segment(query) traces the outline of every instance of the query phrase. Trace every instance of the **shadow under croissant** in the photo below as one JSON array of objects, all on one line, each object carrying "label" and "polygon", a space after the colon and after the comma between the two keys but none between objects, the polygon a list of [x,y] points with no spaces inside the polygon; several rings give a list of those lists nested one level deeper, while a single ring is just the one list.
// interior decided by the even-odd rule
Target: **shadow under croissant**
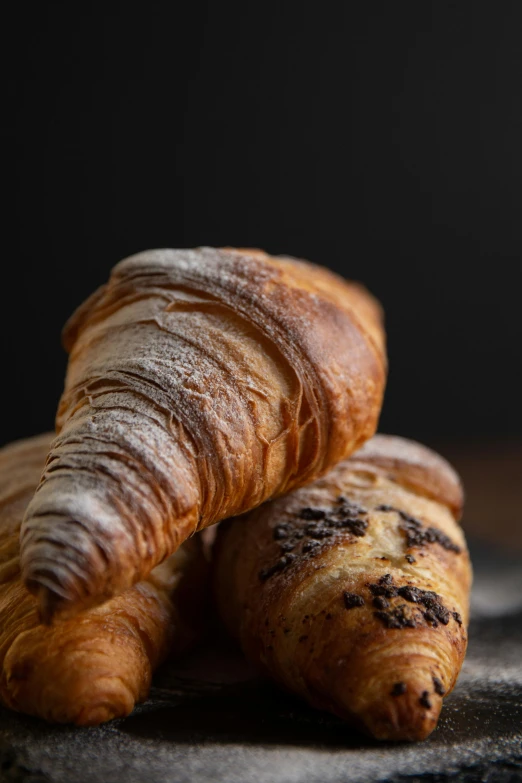
[{"label": "shadow under croissant", "polygon": [[[118,730],[136,738],[148,739],[157,738],[173,743],[200,744],[226,743],[246,745],[301,746],[335,749],[354,749],[413,746],[409,743],[382,742],[372,739],[333,715],[311,707],[297,697],[282,690],[275,684],[257,675],[256,670],[245,662],[234,642],[216,628],[210,645],[201,643],[194,653],[173,666],[166,664],[158,671],[149,701],[139,707],[127,718],[116,722]],[[483,618],[473,621],[470,628],[471,651],[455,690],[445,698],[438,726],[430,737],[420,745],[450,747],[491,737],[492,733],[508,738],[517,734],[522,724],[522,677],[505,684],[498,680],[502,673],[487,666],[499,644],[506,650],[507,639],[518,643],[522,633],[522,613],[502,618]]]},{"label": "shadow under croissant", "polygon": [[[155,689],[151,692],[152,700],[118,723],[118,730],[137,738],[148,739],[159,738],[177,743],[200,744],[226,743],[248,745],[302,746],[335,749],[393,747],[406,743],[379,742],[368,737],[334,716],[311,708],[292,695],[283,692],[271,683],[260,679],[241,685],[227,685],[217,689],[200,687],[198,696],[194,683],[187,682],[189,695]],[[459,688],[447,698],[437,729],[425,742],[445,746],[468,740],[471,734],[475,739],[487,738],[491,732],[491,721],[495,719],[495,731],[508,735],[516,732],[522,720],[522,687],[507,696],[505,701],[506,713],[497,713],[498,696],[491,692],[474,693],[472,698],[467,688]]]},{"label": "shadow under croissant", "polygon": [[344,722],[328,713],[319,712],[303,703],[296,697],[281,691],[276,685],[260,678],[250,682],[237,685],[226,685],[217,689],[201,687],[198,696],[194,690],[194,685],[189,682],[190,695],[176,695],[154,689],[151,694],[154,704],[145,706],[121,722],[118,730],[143,738],[161,737],[178,743],[227,742],[233,743],[271,745],[293,745],[335,747],[374,747],[381,744],[346,726]]}]

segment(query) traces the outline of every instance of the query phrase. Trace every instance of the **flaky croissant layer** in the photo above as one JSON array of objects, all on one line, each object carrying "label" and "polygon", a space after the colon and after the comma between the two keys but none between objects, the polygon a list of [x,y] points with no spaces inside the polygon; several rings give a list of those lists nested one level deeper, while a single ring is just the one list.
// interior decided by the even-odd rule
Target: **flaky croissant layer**
[{"label": "flaky croissant layer", "polygon": [[289,258],[273,258],[259,251],[203,248],[195,250],[159,250],[142,253],[117,264],[109,281],[76,312],[64,331],[65,344],[70,353],[66,383],[57,418],[58,435],[51,448],[41,484],[27,512],[22,528],[21,561],[25,585],[38,597],[43,617],[66,616],[110,598],[142,579],[196,530],[254,507],[266,499],[313,480],[361,445],[375,431],[385,383],[385,353],[380,307],[366,291],[319,267]]},{"label": "flaky croissant layer", "polygon": [[377,738],[391,740],[417,740],[425,738],[436,725],[444,696],[453,689],[465,655],[471,569],[464,536],[456,521],[461,511],[462,494],[458,478],[444,460],[422,446],[397,438],[378,436],[316,483],[220,526],[215,553],[215,587],[221,615],[232,633],[238,637],[247,656],[287,688],[307,699],[314,706],[332,711]]},{"label": "flaky croissant layer", "polygon": [[148,697],[152,672],[168,653],[180,653],[194,640],[201,626],[207,567],[198,538],[191,539],[163,564],[154,569],[147,579],[103,605],[84,612],[73,618],[49,627],[41,624],[36,600],[23,585],[19,569],[19,528],[24,511],[39,479],[51,439],[50,434],[18,442],[0,450],[0,701],[8,707],[55,722],[71,722],[81,725],[94,725],[129,714],[136,703]]}]

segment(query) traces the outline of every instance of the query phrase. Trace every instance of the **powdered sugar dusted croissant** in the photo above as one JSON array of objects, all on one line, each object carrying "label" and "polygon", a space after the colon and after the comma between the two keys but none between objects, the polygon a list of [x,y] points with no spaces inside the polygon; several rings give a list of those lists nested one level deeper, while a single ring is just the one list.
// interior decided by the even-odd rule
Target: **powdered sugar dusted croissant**
[{"label": "powdered sugar dusted croissant", "polygon": [[436,725],[444,696],[453,688],[465,655],[471,568],[463,534],[456,521],[461,511],[462,493],[458,477],[442,458],[420,445],[395,437],[378,436],[316,483],[220,526],[215,551],[215,589],[221,614],[232,633],[238,637],[247,656],[288,689],[298,693],[316,707],[332,711],[377,738],[391,740],[416,740],[425,738]]},{"label": "powdered sugar dusted croissant", "polygon": [[202,248],[197,250],[159,250],[142,253],[117,264],[108,283],[79,308],[65,330],[65,344],[71,355],[57,420],[58,430],[39,489],[29,507],[22,529],[21,560],[25,584],[39,599],[43,616],[47,621],[55,614],[69,615],[109,598],[139,581],[195,531],[256,506],[268,498],[311,481],[361,445],[374,432],[380,410],[385,379],[385,360],[380,307],[366,291],[317,266],[287,258],[273,258],[259,251]]},{"label": "powdered sugar dusted croissant", "polygon": [[152,670],[170,653],[180,653],[193,641],[201,624],[207,572],[207,566],[197,537],[183,545],[178,552],[151,573],[149,578],[101,606],[50,627],[40,624],[36,598],[24,588],[19,570],[19,530],[22,516],[38,482],[51,440],[50,434],[18,442],[0,450],[0,701],[10,708],[56,722],[72,722],[82,725],[94,725],[129,713],[137,702],[148,696]]}]

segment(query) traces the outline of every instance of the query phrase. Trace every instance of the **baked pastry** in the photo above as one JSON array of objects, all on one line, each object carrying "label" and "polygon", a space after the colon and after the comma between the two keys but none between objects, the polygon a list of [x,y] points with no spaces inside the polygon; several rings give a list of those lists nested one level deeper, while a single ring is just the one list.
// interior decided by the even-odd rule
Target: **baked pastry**
[{"label": "baked pastry", "polygon": [[70,355],[65,388],[57,416],[58,435],[51,448],[43,478],[27,512],[21,533],[21,560],[24,583],[38,599],[44,621],[68,616],[120,593],[142,579],[197,530],[257,506],[266,499],[312,481],[361,445],[375,432],[385,383],[385,351],[380,307],[364,289],[314,265],[288,258],[273,258],[260,251],[203,248],[195,250],[157,250],[142,253],[117,264],[108,283],[79,308],[64,330],[64,342]]},{"label": "baked pastry", "polygon": [[466,651],[471,567],[463,534],[457,522],[462,508],[462,492],[458,476],[442,458],[421,445],[395,437],[377,436],[317,482],[220,526],[215,547],[215,592],[220,613],[229,629],[240,641],[246,655],[282,685],[306,699],[313,706],[333,712],[380,740],[423,740],[436,726],[444,695],[452,691]]},{"label": "baked pastry", "polygon": [[72,722],[82,725],[92,725],[129,714],[136,702],[144,700],[148,694],[152,671],[168,654],[184,651],[198,634],[203,619],[207,566],[198,537],[187,542],[172,556],[150,574],[149,578],[101,606],[50,627],[40,624],[36,599],[23,585],[19,569],[19,530],[22,516],[38,482],[51,440],[48,434],[15,443],[0,450],[0,701],[8,707],[55,722]]}]

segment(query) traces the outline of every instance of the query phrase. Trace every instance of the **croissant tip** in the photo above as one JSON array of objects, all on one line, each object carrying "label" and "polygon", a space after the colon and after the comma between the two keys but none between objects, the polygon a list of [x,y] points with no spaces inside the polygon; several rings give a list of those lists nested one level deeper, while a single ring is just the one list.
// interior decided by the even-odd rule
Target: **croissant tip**
[{"label": "croissant tip", "polygon": [[442,699],[426,691],[411,687],[402,693],[392,695],[388,698],[377,701],[366,709],[361,717],[365,730],[378,740],[396,742],[418,742],[426,739],[436,727],[442,706]]},{"label": "croissant tip", "polygon": [[52,625],[54,619],[56,614],[56,604],[52,597],[47,590],[44,589],[39,599],[39,614],[42,624],[48,626]]},{"label": "croissant tip", "polygon": [[25,585],[28,591],[36,598],[37,602],[39,618],[41,623],[47,626],[52,625],[53,620],[59,612],[59,606],[63,603],[63,599],[48,587],[41,584],[36,578],[26,578]]},{"label": "croissant tip", "polygon": [[121,705],[117,705],[110,703],[104,703],[100,702],[99,704],[94,704],[82,710],[73,720],[75,725],[85,727],[94,727],[115,719],[125,717],[130,713],[130,708],[122,709]]},{"label": "croissant tip", "polygon": [[79,596],[69,592],[56,580],[49,576],[49,569],[25,569],[22,573],[23,582],[28,592],[32,594],[36,600],[38,614],[40,622],[47,626],[52,625],[55,619],[66,620],[112,596],[104,594],[101,599],[97,596],[93,597]]}]

